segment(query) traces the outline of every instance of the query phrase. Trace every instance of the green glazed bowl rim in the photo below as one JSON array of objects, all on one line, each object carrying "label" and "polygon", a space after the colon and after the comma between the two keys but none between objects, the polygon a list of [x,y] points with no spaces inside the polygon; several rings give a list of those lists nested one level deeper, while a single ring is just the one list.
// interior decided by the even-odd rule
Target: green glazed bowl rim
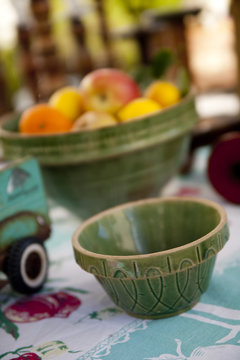
[{"label": "green glazed bowl rim", "polygon": [[[213,245],[213,242],[217,247],[217,253],[221,250],[227,241],[229,237],[226,212],[221,205],[213,201],[204,198],[188,197],[172,196],[168,197],[144,199],[132,202],[129,202],[103,211],[93,216],[82,223],[74,232],[72,238],[72,244],[74,251],[76,260],[86,271],[94,273],[88,263],[84,264],[84,260],[81,264],[78,260],[78,255],[82,257],[86,257],[95,263],[103,261],[106,261],[106,265],[112,266],[110,265],[118,260],[124,264],[128,261],[136,261],[148,258],[152,261],[156,258],[165,258],[169,256],[171,257],[174,264],[174,256],[182,253],[186,250],[193,249],[206,242],[211,238],[210,244]],[[189,202],[202,204],[216,209],[220,217],[219,222],[215,228],[205,235],[187,244],[166,250],[152,253],[131,255],[108,255],[97,253],[87,250],[79,244],[78,239],[81,232],[91,224],[112,213],[132,207],[140,206],[144,204],[150,204],[159,203],[162,202]],[[167,267],[163,270],[163,274],[174,273],[180,270],[178,268],[173,266],[172,269],[167,269]],[[196,262],[200,264],[216,254],[216,252],[212,252],[207,258],[198,259]],[[223,229],[223,238],[218,238],[217,235]],[[183,270],[190,268],[196,264],[187,265]],[[129,277],[132,277],[131,273],[127,270]],[[104,274],[97,274],[100,276],[104,276]]]},{"label": "green glazed bowl rim", "polygon": [[162,110],[146,115],[137,118],[133,121],[124,123],[117,125],[93,130],[41,135],[28,135],[6,129],[7,124],[17,126],[17,117],[19,114],[6,115],[0,121],[0,140],[2,144],[3,151],[10,157],[17,153],[20,158],[30,154],[38,159],[41,164],[55,166],[66,164],[72,164],[85,163],[93,161],[107,159],[158,145],[161,143],[189,134],[198,121],[198,117],[195,108],[195,95],[192,90],[176,104]]}]

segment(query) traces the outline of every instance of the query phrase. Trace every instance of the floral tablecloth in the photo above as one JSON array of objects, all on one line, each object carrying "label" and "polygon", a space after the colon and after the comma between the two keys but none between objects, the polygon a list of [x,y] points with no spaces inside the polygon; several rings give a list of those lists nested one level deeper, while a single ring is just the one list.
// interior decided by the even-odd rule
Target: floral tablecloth
[{"label": "floral tablecloth", "polygon": [[41,292],[31,297],[25,297],[15,293],[7,285],[0,293],[0,359],[6,360],[15,359],[97,360],[124,359],[135,360],[168,360],[173,359],[240,360],[240,239],[240,207],[227,202],[219,196],[209,184],[205,169],[209,148],[198,149],[194,166],[189,174],[175,177],[165,188],[161,195],[196,196],[214,200],[223,205],[228,215],[230,230],[230,239],[218,256],[210,286],[197,305],[187,312],[171,318],[156,320],[145,320],[132,318],[116,307],[93,276],[81,270],[74,260],[71,242],[72,233],[81,222],[64,209],[52,205],[50,213],[52,220],[52,237],[46,242],[50,261],[49,278]]}]

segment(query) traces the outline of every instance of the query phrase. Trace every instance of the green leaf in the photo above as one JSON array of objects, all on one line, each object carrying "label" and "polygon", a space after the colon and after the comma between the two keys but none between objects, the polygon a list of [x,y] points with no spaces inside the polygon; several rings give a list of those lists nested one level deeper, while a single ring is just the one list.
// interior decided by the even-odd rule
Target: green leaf
[{"label": "green leaf", "polygon": [[99,318],[99,313],[97,311],[93,311],[93,312],[89,314],[90,319],[96,319],[101,320],[101,318]]},{"label": "green leaf", "polygon": [[73,354],[81,352],[83,352],[83,350],[79,350],[73,351],[74,350],[69,350],[68,353]]},{"label": "green leaf", "polygon": [[191,83],[190,77],[186,68],[182,67],[180,67],[178,71],[177,78],[176,82],[179,89],[182,97],[186,95],[189,92]]},{"label": "green leaf", "polygon": [[17,349],[14,351],[10,351],[0,355],[0,359],[1,359],[10,354],[20,356],[23,352],[23,354],[33,347],[34,346],[31,345],[27,346],[21,347]]},{"label": "green leaf", "polygon": [[155,80],[160,78],[164,76],[169,68],[176,60],[174,53],[169,49],[161,49],[160,51],[155,54],[155,55],[152,59],[149,65],[140,65],[136,67],[132,70],[130,74],[138,84],[141,90],[144,91],[148,85],[149,85]]},{"label": "green leaf", "polygon": [[0,309],[0,328],[1,328],[7,332],[5,333],[11,334],[16,340],[19,336],[18,327],[4,316],[3,312]]},{"label": "green leaf", "polygon": [[120,309],[116,308],[107,308],[101,311],[104,313],[105,312],[114,314],[118,314],[124,312]]},{"label": "green leaf", "polygon": [[154,78],[159,78],[165,75],[166,72],[170,66],[174,63],[175,59],[175,57],[173,53],[170,49],[161,49],[153,58],[151,62],[151,67],[152,73]]},{"label": "green leaf", "polygon": [[132,70],[130,74],[134,79],[137,83],[142,91],[151,83],[154,79],[152,72],[151,67],[146,65],[139,65]]},{"label": "green leaf", "polygon": [[80,289],[69,287],[65,287],[64,290],[69,291],[70,291],[82,294],[87,294],[90,292],[82,289]]},{"label": "green leaf", "polygon": [[170,49],[162,49],[157,53],[156,53],[151,62],[151,68],[152,74],[154,78],[159,78],[163,76],[171,65],[172,65],[175,60],[175,57],[173,53]]}]

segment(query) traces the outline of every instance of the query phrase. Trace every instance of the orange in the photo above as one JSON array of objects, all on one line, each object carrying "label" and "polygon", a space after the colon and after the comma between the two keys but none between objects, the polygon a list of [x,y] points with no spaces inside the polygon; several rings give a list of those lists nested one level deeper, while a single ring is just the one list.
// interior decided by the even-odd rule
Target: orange
[{"label": "orange", "polygon": [[131,121],[140,116],[148,114],[161,110],[161,106],[156,102],[153,100],[147,98],[141,97],[136,99],[135,99],[130,102],[121,109],[120,110],[117,115],[121,123],[122,122]]},{"label": "orange", "polygon": [[145,96],[159,103],[163,108],[170,106],[179,102],[181,95],[179,89],[173,84],[169,82],[163,81],[156,81],[149,85],[145,91],[144,96]]},{"label": "orange", "polygon": [[26,134],[52,134],[61,132],[65,132],[69,131],[72,126],[72,122],[64,115],[58,110],[46,104],[39,104],[34,106],[24,111],[20,119],[19,126],[19,132]]}]

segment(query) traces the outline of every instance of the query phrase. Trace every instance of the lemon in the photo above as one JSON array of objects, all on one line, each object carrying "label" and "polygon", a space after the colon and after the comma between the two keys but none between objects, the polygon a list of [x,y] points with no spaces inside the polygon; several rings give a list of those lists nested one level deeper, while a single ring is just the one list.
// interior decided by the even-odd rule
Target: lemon
[{"label": "lemon", "polygon": [[144,96],[153,100],[160,104],[164,108],[172,105],[178,102],[179,102],[181,95],[179,89],[173,84],[169,82],[160,81],[156,81],[149,85],[149,86],[145,91]]},{"label": "lemon", "polygon": [[120,110],[117,115],[120,121],[120,122],[124,122],[133,120],[138,117],[143,115],[152,113],[161,109],[161,107],[158,103],[151,99],[140,97],[130,102],[121,109]]},{"label": "lemon", "polygon": [[77,88],[69,86],[67,86],[58,90],[50,97],[49,101],[49,105],[57,109],[68,118],[73,122],[80,116],[83,111],[83,101],[82,96]]}]

